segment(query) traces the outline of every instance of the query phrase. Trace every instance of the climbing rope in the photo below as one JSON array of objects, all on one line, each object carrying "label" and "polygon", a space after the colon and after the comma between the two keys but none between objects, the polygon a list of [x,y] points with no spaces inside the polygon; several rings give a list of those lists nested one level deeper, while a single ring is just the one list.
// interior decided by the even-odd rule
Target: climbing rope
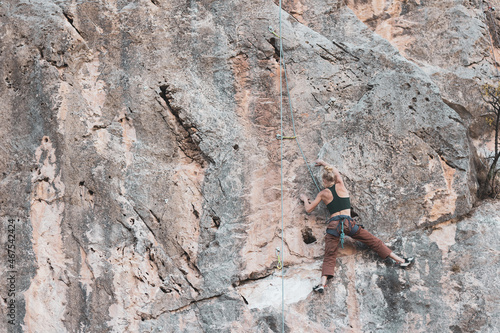
[{"label": "climbing rope", "polygon": [[[280,132],[277,136],[277,139],[280,140],[280,164],[281,208],[281,249],[284,249],[284,210],[283,161],[283,140],[288,139],[295,139],[295,140],[315,185],[319,192],[320,188],[309,165],[306,157],[300,145],[296,132],[294,117],[293,112],[293,107],[289,89],[285,57],[283,49],[283,39],[285,39],[282,35],[282,0],[279,0],[279,28],[277,34],[272,27],[268,27],[269,32],[271,33],[279,39],[279,75],[280,97]],[[290,114],[292,122],[293,136],[285,136],[283,132],[283,84],[282,67],[284,72],[286,92],[290,110]],[[278,260],[277,269],[281,270],[282,286],[282,332],[285,333],[285,310],[284,306],[285,302],[285,293],[284,278],[285,274],[283,269],[284,255],[280,248],[276,248],[276,255]]]},{"label": "climbing rope", "polygon": [[[287,98],[290,110],[290,114],[292,122],[293,136],[283,136],[283,130],[281,126],[281,134],[277,134],[277,140],[288,139],[295,139],[300,152],[307,167],[310,175],[318,191],[321,190],[314,175],[306,157],[302,149],[296,133],[296,129],[295,125],[293,108],[292,101],[289,89],[288,82],[285,55],[282,48],[282,40],[285,37],[278,37],[282,34],[280,31],[280,35],[276,34],[276,33],[272,27],[269,27],[269,31],[279,38],[280,38],[280,67],[279,71],[280,79],[280,102],[281,116],[282,114],[282,99],[283,101],[282,92],[282,87],[281,66],[283,66],[283,70],[285,79],[285,85],[287,94]],[[281,15],[281,9],[280,11],[280,17]],[[281,32],[281,26],[280,29]]]},{"label": "climbing rope", "polygon": [[295,138],[295,140],[299,149],[313,181],[319,193],[320,189],[320,188],[309,165],[306,157],[302,149],[297,136],[296,133],[293,111],[292,101],[289,90],[288,83],[286,65],[285,57],[283,52],[283,66],[285,77],[285,83],[287,94],[290,109],[290,113],[292,122],[293,133],[293,137],[289,137],[291,138]]},{"label": "climbing rope", "polygon": [[[280,57],[279,66],[280,90],[280,168],[281,202],[281,249],[284,249],[284,210],[283,187],[283,136],[284,138],[283,129],[283,96],[282,81],[281,68],[283,59],[282,32],[282,0],[279,0],[279,32],[278,37],[280,42],[279,53],[279,59]],[[282,253],[281,260],[282,261],[279,265],[281,270],[282,294],[282,333],[286,332],[285,331],[285,310],[284,306],[285,302],[284,275],[283,264],[284,256]]]}]

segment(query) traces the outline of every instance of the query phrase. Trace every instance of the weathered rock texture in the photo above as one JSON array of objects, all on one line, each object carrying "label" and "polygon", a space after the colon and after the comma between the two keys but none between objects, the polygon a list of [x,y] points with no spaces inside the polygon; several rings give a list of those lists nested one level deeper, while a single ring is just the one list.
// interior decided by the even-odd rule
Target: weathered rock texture
[{"label": "weathered rock texture", "polygon": [[[293,135],[292,120],[288,107],[293,104],[296,133],[310,163],[318,156],[339,167],[351,192],[353,207],[363,224],[398,252],[418,258],[413,269],[400,270],[359,244],[349,243],[341,253],[337,273],[322,297],[310,291],[319,278],[323,251],[325,209],[306,216],[297,196],[303,191],[315,196],[316,190],[294,141],[283,141],[284,271],[277,270],[276,248],[281,246],[280,142],[279,41],[267,28],[278,30],[279,7],[272,0],[236,1],[111,0],[107,1],[9,0],[0,2],[1,181],[0,194],[1,241],[4,249],[9,243],[7,226],[15,224],[15,269],[9,266],[7,251],[1,256],[1,331],[14,332],[282,332],[282,296],[286,332],[494,332],[499,326],[498,260],[499,202],[477,202],[478,177],[483,171],[491,133],[481,116],[483,108],[477,88],[495,74],[485,15],[476,1],[372,1],[300,0],[284,1],[282,31],[291,100],[284,100],[284,135]],[[15,297],[8,296],[10,273],[15,275]],[[9,301],[15,299],[15,319],[9,324]]]},{"label": "weathered rock texture", "polygon": [[368,27],[387,40],[403,55],[424,70],[439,88],[442,100],[455,110],[469,129],[469,137],[475,142],[480,155],[484,157],[493,149],[493,133],[485,127],[484,108],[478,87],[493,80],[499,80],[500,56],[498,52],[500,32],[499,22],[495,11],[488,10],[489,7],[500,8],[500,1],[494,0],[486,2],[481,0],[467,1],[379,1],[366,1],[348,0],[347,4]]}]

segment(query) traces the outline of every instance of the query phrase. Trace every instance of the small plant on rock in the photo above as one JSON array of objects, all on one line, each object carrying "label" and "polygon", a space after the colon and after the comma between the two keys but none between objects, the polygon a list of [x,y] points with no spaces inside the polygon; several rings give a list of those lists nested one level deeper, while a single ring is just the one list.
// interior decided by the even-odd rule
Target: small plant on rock
[{"label": "small plant on rock", "polygon": [[487,112],[484,116],[488,125],[489,126],[494,128],[494,152],[493,156],[488,156],[487,159],[491,161],[487,175],[483,185],[481,187],[481,192],[482,196],[488,196],[496,197],[497,191],[495,184],[497,176],[500,170],[498,162],[500,157],[499,136],[500,105],[500,104],[500,83],[496,86],[485,84],[481,87],[481,91],[483,98],[487,105]]}]

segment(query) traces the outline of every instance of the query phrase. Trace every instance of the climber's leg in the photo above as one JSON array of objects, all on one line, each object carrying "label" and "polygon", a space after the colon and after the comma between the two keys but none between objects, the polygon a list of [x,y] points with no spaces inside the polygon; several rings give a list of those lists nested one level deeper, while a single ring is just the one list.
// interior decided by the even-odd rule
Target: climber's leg
[{"label": "climber's leg", "polygon": [[394,253],[379,239],[361,227],[358,232],[351,237],[362,242],[378,253],[379,256],[384,259],[389,257],[397,262],[401,267],[405,267],[409,266],[414,262],[414,258],[410,257],[411,258],[403,258],[399,256]]},{"label": "climber's leg", "polygon": [[337,252],[338,250],[339,238],[329,234],[326,234],[325,239],[325,251],[323,263],[322,270],[321,284],[313,288],[315,291],[322,292],[327,283],[327,279],[333,277],[335,271]]},{"label": "climber's leg", "polygon": [[336,263],[336,259],[338,250],[339,238],[329,234],[325,234],[325,251],[322,269],[322,276],[331,277],[334,275]]},{"label": "climber's leg", "polygon": [[[378,254],[382,259],[386,259],[388,257],[392,254],[392,250],[389,249],[381,240],[374,236],[363,228],[359,228],[358,232],[351,237],[359,241],[360,241],[368,246],[373,250],[378,253]],[[399,261],[403,259],[395,255],[394,256],[396,261],[401,262]]]}]

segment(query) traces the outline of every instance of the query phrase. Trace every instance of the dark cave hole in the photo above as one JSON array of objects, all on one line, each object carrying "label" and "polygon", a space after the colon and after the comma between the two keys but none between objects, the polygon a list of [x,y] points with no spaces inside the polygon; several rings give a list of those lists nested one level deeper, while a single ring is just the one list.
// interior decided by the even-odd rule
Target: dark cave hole
[{"label": "dark cave hole", "polygon": [[317,238],[313,235],[312,230],[310,227],[307,227],[302,230],[302,234],[303,240],[306,244],[310,244],[316,242]]}]

